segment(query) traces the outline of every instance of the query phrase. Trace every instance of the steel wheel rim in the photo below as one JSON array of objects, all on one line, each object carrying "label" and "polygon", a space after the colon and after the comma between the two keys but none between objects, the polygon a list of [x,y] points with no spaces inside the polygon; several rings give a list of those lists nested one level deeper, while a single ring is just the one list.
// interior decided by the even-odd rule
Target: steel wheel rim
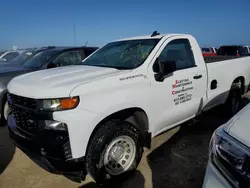
[{"label": "steel wheel rim", "polygon": [[133,163],[135,159],[136,151],[136,146],[134,140],[128,136],[120,136],[116,138],[115,138],[108,146],[106,151],[104,155],[104,164],[105,168],[109,174],[114,175],[119,175],[123,173],[129,169]]}]

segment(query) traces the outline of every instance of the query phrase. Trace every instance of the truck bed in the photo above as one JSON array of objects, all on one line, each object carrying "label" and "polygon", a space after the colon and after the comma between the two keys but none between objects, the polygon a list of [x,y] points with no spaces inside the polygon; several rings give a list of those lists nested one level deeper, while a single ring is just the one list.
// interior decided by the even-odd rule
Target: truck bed
[{"label": "truck bed", "polygon": [[[250,57],[234,57],[230,59],[230,57],[228,56],[222,56],[224,57],[220,59],[215,57],[208,57],[211,59],[216,60],[216,64],[211,62],[207,63],[208,81],[209,85],[208,86],[208,94],[207,92],[209,104],[206,105],[208,106],[212,106],[218,104],[223,104],[227,98],[228,97],[228,93],[234,80],[239,77],[244,77],[244,83],[246,88],[250,82]],[[217,81],[217,85],[216,89],[211,89],[211,84],[213,81]]]},{"label": "truck bed", "polygon": [[233,56],[212,56],[208,57],[209,56],[205,57],[204,58],[205,63],[214,63],[220,61],[230,60],[234,59],[243,58],[244,56],[243,57]]}]

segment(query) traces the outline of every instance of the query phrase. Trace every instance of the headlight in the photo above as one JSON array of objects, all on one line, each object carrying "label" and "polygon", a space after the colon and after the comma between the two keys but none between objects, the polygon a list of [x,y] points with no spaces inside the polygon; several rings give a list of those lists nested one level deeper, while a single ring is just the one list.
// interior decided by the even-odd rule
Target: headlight
[{"label": "headlight", "polygon": [[225,132],[223,127],[222,127],[218,129],[214,132],[214,133],[210,143],[210,148],[209,155],[213,163],[226,178],[230,183],[236,187],[249,187],[250,185],[250,149],[238,141],[233,138]]},{"label": "headlight", "polygon": [[65,110],[74,109],[79,103],[79,97],[72,97],[68,98],[52,99],[45,99],[40,101],[40,105],[39,110],[50,111],[56,111]]}]

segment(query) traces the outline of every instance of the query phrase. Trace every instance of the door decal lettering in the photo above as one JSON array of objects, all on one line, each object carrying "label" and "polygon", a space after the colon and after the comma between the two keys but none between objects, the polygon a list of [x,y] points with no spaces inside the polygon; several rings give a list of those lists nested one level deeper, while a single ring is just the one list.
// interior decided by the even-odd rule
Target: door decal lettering
[{"label": "door decal lettering", "polygon": [[187,92],[193,90],[192,81],[191,81],[188,79],[184,79],[180,80],[175,80],[175,82],[172,86],[172,95],[177,95],[174,99],[175,106],[186,102],[191,100],[192,98],[192,94],[193,93]]}]

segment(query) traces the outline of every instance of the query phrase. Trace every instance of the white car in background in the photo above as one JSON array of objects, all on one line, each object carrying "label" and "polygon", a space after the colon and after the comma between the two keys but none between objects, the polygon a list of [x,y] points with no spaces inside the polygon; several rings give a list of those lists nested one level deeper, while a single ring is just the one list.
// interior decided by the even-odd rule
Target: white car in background
[{"label": "white car in background", "polygon": [[250,46],[244,46],[246,47],[249,54],[250,56]]},{"label": "white car in background", "polygon": [[250,187],[250,127],[249,123],[250,109],[250,104],[249,104],[234,116],[225,124],[218,128],[214,133],[211,140],[209,150],[209,160],[203,185],[203,188],[227,188]]},{"label": "white car in background", "polygon": [[0,52],[0,62],[6,62],[10,61],[19,55],[20,55],[20,52],[18,51],[3,51],[5,52]]}]

